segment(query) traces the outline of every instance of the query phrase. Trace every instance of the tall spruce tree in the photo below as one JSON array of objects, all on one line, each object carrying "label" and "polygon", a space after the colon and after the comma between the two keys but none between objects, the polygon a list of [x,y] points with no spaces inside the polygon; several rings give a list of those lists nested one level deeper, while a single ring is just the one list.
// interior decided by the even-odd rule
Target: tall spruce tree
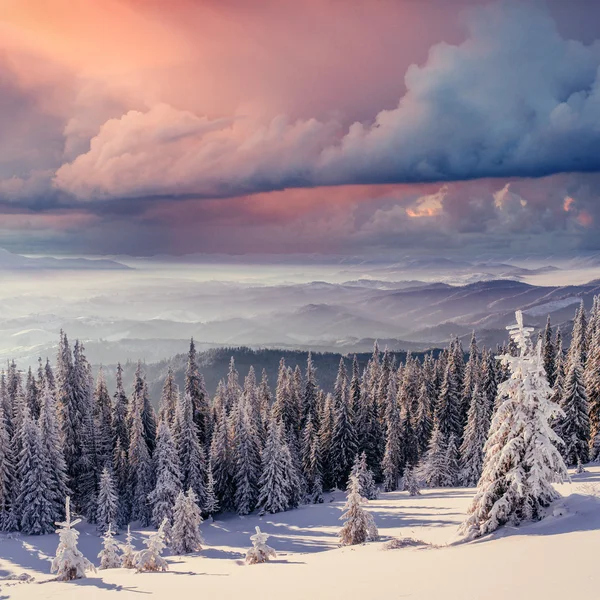
[{"label": "tall spruce tree", "polygon": [[249,514],[255,508],[258,497],[258,482],[260,475],[261,464],[259,439],[256,433],[252,419],[252,408],[245,395],[242,395],[233,414],[233,447],[235,494],[235,507],[238,514],[243,515]]},{"label": "tall spruce tree", "polygon": [[584,385],[583,374],[578,355],[573,354],[566,379],[560,405],[564,415],[559,417],[556,429],[564,444],[560,449],[567,465],[575,466],[579,463],[583,464],[589,461],[590,425],[588,400]]},{"label": "tall spruce tree", "polygon": [[480,385],[476,383],[472,393],[467,422],[462,445],[460,449],[461,463],[460,482],[467,487],[475,486],[481,477],[484,455],[483,449],[486,441],[490,423],[490,407],[486,396]]},{"label": "tall spruce tree", "polygon": [[41,406],[39,422],[40,434],[46,457],[48,473],[51,488],[53,492],[53,518],[56,522],[64,517],[64,502],[70,492],[67,485],[67,475],[62,446],[57,419],[57,409],[53,391],[46,379],[41,399]]},{"label": "tall spruce tree", "polygon": [[191,396],[187,393],[179,395],[173,430],[175,445],[179,458],[182,480],[182,488],[187,490],[191,488],[198,498],[202,506],[206,499],[206,468],[204,452],[198,438],[196,425],[193,419],[193,408]]},{"label": "tall spruce tree", "polygon": [[262,453],[262,471],[259,483],[259,492],[258,505],[261,511],[267,513],[274,513],[285,511],[289,506],[288,475],[285,471],[286,465],[283,454],[284,443],[283,438],[283,425],[273,416],[269,421],[267,441]]},{"label": "tall spruce tree", "polygon": [[167,419],[166,413],[164,419],[160,421],[157,436],[157,443],[154,456],[156,467],[156,484],[148,498],[152,508],[152,524],[158,528],[165,518],[171,525],[173,520],[173,509],[176,499],[182,488],[182,479],[179,458]]},{"label": "tall spruce tree", "polygon": [[102,471],[100,481],[96,514],[97,530],[103,534],[110,529],[116,533],[117,531],[118,509],[118,497],[113,476],[110,470],[105,466]]},{"label": "tall spruce tree", "polygon": [[562,410],[549,400],[551,390],[544,370],[541,343],[534,349],[530,342],[531,328],[524,327],[522,313],[517,310],[516,317],[517,324],[511,328],[511,336],[518,350],[518,356],[506,353],[501,359],[510,366],[511,378],[502,384],[497,392],[506,398],[497,408],[486,444],[483,472],[467,518],[461,527],[462,533],[475,537],[486,534],[509,522],[517,523],[522,520],[540,518],[543,508],[558,496],[552,484],[568,477],[565,464],[555,444],[559,443],[559,439],[549,426],[549,420],[555,416],[561,416]]},{"label": "tall spruce tree", "polygon": [[218,503],[222,510],[230,510],[234,509],[234,498],[235,490],[233,476],[234,469],[232,451],[231,437],[227,414],[225,406],[223,404],[220,414],[217,415],[210,451],[210,458],[212,466],[212,475],[214,479],[214,492],[217,498]]},{"label": "tall spruce tree", "polygon": [[161,396],[159,403],[158,421],[160,422],[164,421],[171,427],[175,420],[175,416],[179,393],[178,387],[175,382],[175,378],[172,366],[169,365],[163,386]]},{"label": "tall spruce tree", "polygon": [[123,381],[123,371],[120,363],[118,363],[116,373],[116,390],[114,395],[112,421],[113,437],[113,447],[116,447],[118,441],[122,450],[127,451],[129,440],[129,422],[128,418],[129,412],[129,401],[124,388]]},{"label": "tall spruce tree", "polygon": [[25,404],[25,413],[21,428],[18,434],[20,439],[20,451],[17,470],[17,476],[19,483],[17,501],[20,507],[20,530],[27,535],[37,535],[53,533],[54,527],[56,492],[52,488],[52,481],[47,467],[48,463],[39,428],[31,416],[29,407]]},{"label": "tall spruce tree", "polygon": [[334,389],[334,407],[330,454],[333,484],[341,489],[348,479],[357,451],[357,442],[354,427],[352,410],[350,402],[347,375],[343,358],[341,358]]},{"label": "tall spruce tree", "polygon": [[190,396],[192,404],[193,418],[197,428],[200,443],[203,447],[208,443],[210,434],[210,414],[208,396],[205,385],[204,379],[198,368],[197,354],[193,338],[191,338],[185,377],[185,393]]}]

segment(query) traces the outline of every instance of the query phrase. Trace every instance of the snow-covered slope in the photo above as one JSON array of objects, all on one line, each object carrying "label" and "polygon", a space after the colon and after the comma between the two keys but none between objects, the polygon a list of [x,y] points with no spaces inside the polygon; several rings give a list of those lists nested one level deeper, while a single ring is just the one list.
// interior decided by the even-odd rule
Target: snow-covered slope
[{"label": "snow-covered slope", "polygon": [[[382,536],[381,542],[343,548],[336,546],[343,495],[337,492],[322,505],[309,506],[277,515],[238,517],[231,515],[201,525],[207,545],[198,555],[168,558],[170,570],[166,573],[139,574],[123,569],[100,571],[84,580],[68,583],[50,582],[49,565],[57,543],[57,536],[0,538],[0,576],[28,573],[36,579],[31,583],[0,581],[0,598],[30,599],[43,598],[69,599],[140,598],[266,598],[346,600],[357,598],[408,598],[418,600],[494,600],[557,599],[597,600],[600,596],[600,572],[597,567],[597,549],[600,545],[600,467],[594,466],[585,474],[573,476],[572,483],[558,486],[563,497],[550,508],[548,517],[541,522],[503,529],[490,537],[469,544],[457,543],[457,526],[463,518],[474,490],[466,489],[430,489],[418,497],[409,497],[405,492],[387,493],[369,504]],[[271,536],[268,542],[279,554],[270,564],[245,566],[242,559],[256,524]],[[92,528],[84,525],[79,548],[96,563],[101,541]],[[386,540],[407,537],[422,540],[425,544],[386,551]],[[138,547],[148,532],[136,532]]]}]

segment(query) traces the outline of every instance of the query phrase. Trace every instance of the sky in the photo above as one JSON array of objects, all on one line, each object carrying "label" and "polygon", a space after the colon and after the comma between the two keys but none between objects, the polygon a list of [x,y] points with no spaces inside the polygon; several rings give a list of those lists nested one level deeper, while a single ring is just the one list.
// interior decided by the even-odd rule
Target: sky
[{"label": "sky", "polygon": [[342,255],[453,254],[555,254],[600,250],[600,3],[583,0],[512,1],[434,0],[55,0],[0,0],[0,247],[23,253],[136,255],[208,253],[316,253]]}]

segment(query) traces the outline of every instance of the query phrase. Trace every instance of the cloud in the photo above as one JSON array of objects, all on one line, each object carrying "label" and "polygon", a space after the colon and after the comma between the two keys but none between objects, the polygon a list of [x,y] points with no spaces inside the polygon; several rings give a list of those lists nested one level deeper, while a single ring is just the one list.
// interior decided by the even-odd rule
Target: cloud
[{"label": "cloud", "polygon": [[[565,172],[600,171],[600,41],[587,46],[561,37],[548,13],[537,5],[504,3],[471,10],[467,23],[467,39],[459,45],[440,43],[432,47],[425,65],[412,65],[405,74],[406,92],[395,109],[380,111],[372,124],[355,122],[345,133],[337,122],[313,119],[293,120],[280,116],[265,122],[238,116],[229,121],[209,119],[159,103],[145,112],[132,112],[106,122],[92,140],[90,150],[57,169],[55,185],[82,200],[165,195],[228,196],[294,187],[329,185],[450,181],[497,177],[536,177]],[[160,132],[180,130],[182,139],[163,138]]]}]

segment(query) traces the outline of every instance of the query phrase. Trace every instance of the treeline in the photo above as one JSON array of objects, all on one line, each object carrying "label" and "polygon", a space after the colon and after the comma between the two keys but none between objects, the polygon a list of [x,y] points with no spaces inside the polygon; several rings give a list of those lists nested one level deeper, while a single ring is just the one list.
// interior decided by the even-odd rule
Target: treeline
[{"label": "treeline", "polygon": [[[290,368],[282,358],[273,388],[265,371],[257,374],[252,366],[242,379],[232,358],[226,378],[219,382],[214,396],[207,393],[193,340],[188,353],[184,381],[178,386],[172,369],[168,368],[157,412],[151,404],[143,368],[139,363],[129,394],[124,386],[121,366],[117,367],[115,392],[110,395],[102,370],[95,379],[81,343],[71,344],[62,332],[55,366],[47,362],[23,376],[13,361],[0,376],[0,525],[3,530],[40,534],[54,531],[54,523],[63,519],[65,497],[70,494],[75,510],[104,531],[111,523],[120,528],[136,520],[145,526],[171,520],[179,492],[192,490],[204,515],[233,510],[242,515],[253,511],[278,512],[309,502],[321,502],[324,489],[345,488],[355,460],[364,454],[363,462],[386,491],[395,490],[408,467],[430,486],[475,485],[481,475],[485,442],[495,410],[503,400],[497,386],[510,375],[496,355],[517,353],[514,341],[494,350],[479,347],[474,335],[466,355],[458,339],[437,355],[410,356],[398,365],[394,354],[376,347],[364,367],[355,359],[340,359],[333,387],[327,392],[319,386],[319,374],[309,354],[305,368]],[[553,400],[563,409],[552,425],[564,442],[562,449],[567,464],[584,463],[600,455],[600,306],[597,297],[588,316],[582,304],[575,317],[571,345],[565,353],[559,331],[553,332],[550,322],[540,336],[545,370],[553,389]]]}]

